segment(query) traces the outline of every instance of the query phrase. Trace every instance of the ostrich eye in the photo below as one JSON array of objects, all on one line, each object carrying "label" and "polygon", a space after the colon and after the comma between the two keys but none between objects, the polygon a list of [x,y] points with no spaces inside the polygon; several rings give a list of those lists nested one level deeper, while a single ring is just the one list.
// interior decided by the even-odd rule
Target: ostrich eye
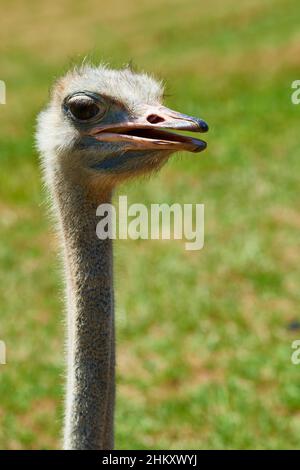
[{"label": "ostrich eye", "polygon": [[99,106],[92,98],[85,96],[78,96],[70,99],[67,104],[68,108],[72,115],[74,117],[78,120],[82,121],[86,121],[91,119],[95,117],[99,114],[101,110]]}]

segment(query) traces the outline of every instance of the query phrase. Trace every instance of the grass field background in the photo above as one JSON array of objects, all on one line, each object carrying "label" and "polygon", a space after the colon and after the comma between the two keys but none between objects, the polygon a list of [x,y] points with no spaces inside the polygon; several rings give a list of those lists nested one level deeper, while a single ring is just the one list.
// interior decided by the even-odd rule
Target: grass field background
[{"label": "grass field background", "polygon": [[132,59],[139,69],[151,72],[167,81],[168,105],[183,112],[201,116],[209,122],[208,150],[202,154],[176,156],[155,179],[136,182],[120,189],[119,194],[128,194],[129,202],[205,203],[205,248],[197,252],[185,252],[183,242],[126,241],[116,242],[116,308],[118,336],[118,386],[116,428],[116,447],[124,449],[179,448],[300,448],[300,366],[291,365],[291,341],[300,338],[300,331],[287,329],[291,321],[300,320],[299,303],[300,259],[299,240],[300,220],[299,175],[300,169],[299,128],[300,108],[291,104],[291,81],[300,78],[300,6],[298,0],[150,0],[73,1],[69,0],[38,1],[2,0],[1,5],[0,52],[0,78],[7,84],[7,105],[0,105],[0,280],[0,337],[7,345],[7,365],[0,367],[0,449],[52,449],[60,446],[64,376],[64,340],[62,280],[56,257],[57,247],[44,202],[37,156],[33,141],[36,114],[47,101],[49,87],[54,78],[88,54],[95,62],[102,60],[118,67]]}]

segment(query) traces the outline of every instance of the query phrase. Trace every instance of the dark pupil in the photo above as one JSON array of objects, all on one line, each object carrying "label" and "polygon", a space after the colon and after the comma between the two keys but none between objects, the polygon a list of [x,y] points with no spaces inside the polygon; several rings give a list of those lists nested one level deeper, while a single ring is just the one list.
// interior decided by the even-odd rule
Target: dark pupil
[{"label": "dark pupil", "polygon": [[99,109],[97,105],[95,103],[91,102],[82,101],[78,101],[69,104],[69,108],[74,117],[75,117],[80,120],[86,120],[90,119],[94,117],[99,113]]}]

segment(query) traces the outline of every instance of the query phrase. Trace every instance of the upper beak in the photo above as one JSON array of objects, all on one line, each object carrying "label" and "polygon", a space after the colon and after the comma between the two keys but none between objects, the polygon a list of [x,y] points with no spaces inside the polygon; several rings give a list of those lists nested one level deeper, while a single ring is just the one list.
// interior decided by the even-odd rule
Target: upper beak
[{"label": "upper beak", "polygon": [[139,150],[143,149],[154,150],[185,150],[193,152],[200,152],[206,148],[206,142],[196,138],[178,134],[170,131],[171,130],[177,131],[204,132],[208,132],[208,125],[201,119],[176,112],[163,106],[147,106],[142,115],[138,118],[132,121],[121,122],[116,124],[106,124],[95,127],[88,133],[99,141],[114,142],[123,142],[126,150]]}]

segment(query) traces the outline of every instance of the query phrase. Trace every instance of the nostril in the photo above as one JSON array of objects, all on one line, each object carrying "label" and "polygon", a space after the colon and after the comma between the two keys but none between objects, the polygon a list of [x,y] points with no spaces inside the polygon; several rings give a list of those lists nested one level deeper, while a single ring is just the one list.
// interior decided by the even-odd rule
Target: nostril
[{"label": "nostril", "polygon": [[147,121],[152,124],[157,124],[165,121],[165,119],[155,114],[152,114],[147,117]]}]

